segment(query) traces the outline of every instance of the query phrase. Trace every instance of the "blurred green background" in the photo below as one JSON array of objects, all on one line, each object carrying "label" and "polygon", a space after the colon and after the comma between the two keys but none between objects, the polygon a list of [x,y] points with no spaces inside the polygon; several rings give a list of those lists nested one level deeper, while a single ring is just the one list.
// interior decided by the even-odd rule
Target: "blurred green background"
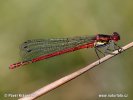
[{"label": "blurred green background", "polygon": [[[16,62],[21,60],[19,53],[19,45],[23,42],[29,39],[56,38],[69,37],[87,35],[94,35],[100,33],[110,34],[115,31],[120,33],[121,37],[121,41],[119,41],[119,45],[123,46],[132,41],[133,39],[133,1],[129,0],[124,1],[118,0],[54,0],[1,0],[0,3],[0,100],[15,100],[19,98],[3,97],[7,94],[26,94],[31,93],[36,90],[58,79],[79,69],[84,67],[89,64],[93,62],[97,59],[96,55],[93,49],[85,49],[71,53],[69,53],[42,61],[19,68],[13,70],[9,70],[9,65]],[[104,100],[102,99],[111,100],[133,100],[133,80],[132,76],[133,64],[133,50],[129,48],[129,50],[107,61],[84,74],[68,83],[37,99],[40,100]],[[98,95],[101,94],[120,94],[128,94],[128,98],[99,98]]]}]

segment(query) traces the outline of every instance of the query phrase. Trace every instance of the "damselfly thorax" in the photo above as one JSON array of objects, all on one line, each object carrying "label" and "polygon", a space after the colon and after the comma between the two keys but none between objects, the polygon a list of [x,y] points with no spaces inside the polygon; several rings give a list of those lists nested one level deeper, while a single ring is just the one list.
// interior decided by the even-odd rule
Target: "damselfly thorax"
[{"label": "damselfly thorax", "polygon": [[95,42],[94,45],[94,46],[99,48],[102,47],[103,47],[109,44],[109,42],[103,41],[97,41],[99,42]]}]

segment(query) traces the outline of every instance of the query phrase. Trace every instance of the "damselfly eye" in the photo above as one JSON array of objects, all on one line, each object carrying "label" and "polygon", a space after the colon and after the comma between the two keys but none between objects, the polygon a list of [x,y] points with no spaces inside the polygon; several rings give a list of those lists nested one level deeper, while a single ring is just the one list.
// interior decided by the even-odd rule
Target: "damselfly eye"
[{"label": "damselfly eye", "polygon": [[117,41],[120,40],[120,36],[119,33],[115,32],[113,32],[113,40]]},{"label": "damselfly eye", "polygon": [[118,41],[120,39],[116,36],[114,36],[113,39],[114,41]]}]

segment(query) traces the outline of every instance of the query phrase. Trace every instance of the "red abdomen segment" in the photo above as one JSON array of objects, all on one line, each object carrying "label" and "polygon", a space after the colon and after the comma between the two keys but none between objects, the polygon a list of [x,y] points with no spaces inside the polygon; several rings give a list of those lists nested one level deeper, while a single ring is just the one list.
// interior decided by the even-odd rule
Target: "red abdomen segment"
[{"label": "red abdomen segment", "polygon": [[36,62],[42,60],[52,57],[63,54],[68,52],[72,52],[80,49],[86,48],[90,48],[94,47],[94,42],[93,42],[91,43],[90,43],[79,46],[72,48],[70,48],[59,51],[49,54],[40,56],[31,60],[27,61],[20,62],[13,64],[11,64],[9,68],[12,69],[25,65]]},{"label": "red abdomen segment", "polygon": [[9,69],[13,69],[17,67],[18,67],[32,63],[32,61],[22,61],[24,62],[20,62],[13,64],[12,63],[9,67]]},{"label": "red abdomen segment", "polygon": [[49,54],[48,54],[44,56],[40,56],[36,58],[32,59],[32,62],[35,62],[45,59],[55,56],[63,54],[68,52],[72,52],[80,49],[86,48],[90,48],[94,47],[94,43],[89,43],[84,45],[83,45],[72,48],[70,48],[59,51]]}]

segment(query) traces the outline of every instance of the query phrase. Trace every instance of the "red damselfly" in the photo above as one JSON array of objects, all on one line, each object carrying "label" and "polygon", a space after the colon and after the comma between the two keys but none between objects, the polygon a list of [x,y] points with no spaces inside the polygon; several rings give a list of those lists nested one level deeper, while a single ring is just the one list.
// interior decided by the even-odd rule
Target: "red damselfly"
[{"label": "red damselfly", "polygon": [[[121,48],[115,43],[119,40],[120,40],[120,36],[117,32],[113,32],[113,34],[111,35],[102,34],[98,34],[94,36],[90,37],[91,36],[82,36],[70,38],[62,38],[44,39],[40,39],[28,40],[21,45],[20,48],[20,54],[22,57],[23,61],[22,62],[14,63],[16,64],[11,64],[9,68],[12,69],[16,68],[17,67],[25,65],[36,62],[42,60],[59,55],[69,52],[72,52],[80,49],[87,48],[95,48],[95,51],[99,59],[100,59],[98,52],[103,53],[101,54],[105,55],[105,53],[109,53],[110,50],[111,52],[110,45],[112,42],[114,46],[114,50],[116,50],[117,49],[120,53]],[[106,47],[105,51],[103,52],[98,49],[102,47]]]}]

